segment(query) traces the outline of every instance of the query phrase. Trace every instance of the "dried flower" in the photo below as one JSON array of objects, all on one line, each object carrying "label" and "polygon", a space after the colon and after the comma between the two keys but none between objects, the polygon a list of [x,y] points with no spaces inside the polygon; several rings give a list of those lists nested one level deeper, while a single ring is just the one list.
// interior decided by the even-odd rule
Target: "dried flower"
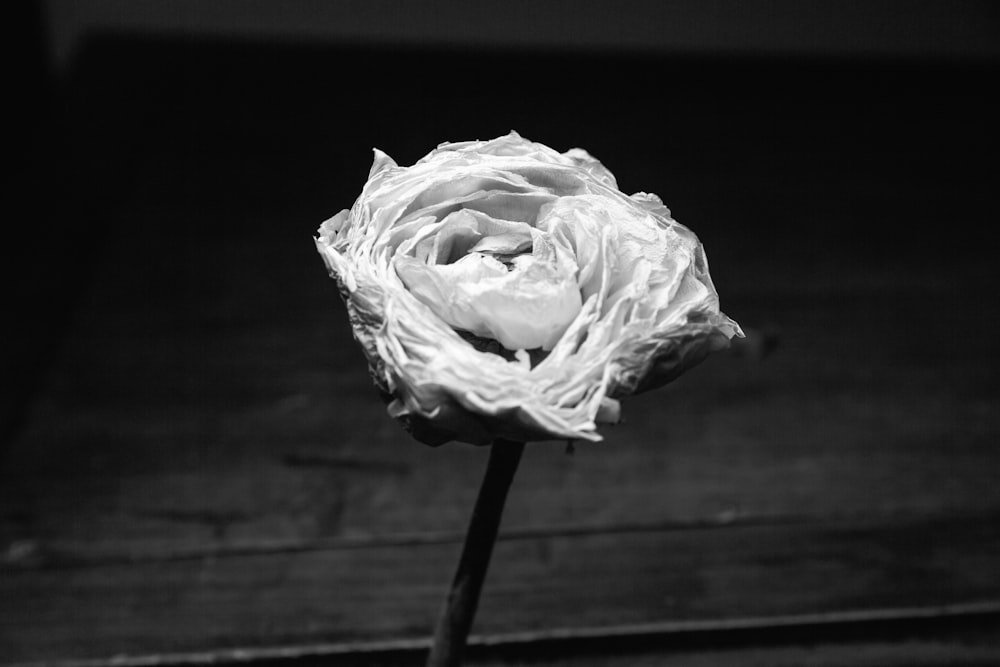
[{"label": "dried flower", "polygon": [[346,301],[354,333],[366,353],[374,380],[389,402],[389,414],[402,420],[416,438],[431,445],[456,440],[483,445],[499,437],[522,441],[557,439],[601,440],[596,424],[619,421],[618,398],[663,385],[742,332],[736,323],[721,313],[702,246],[692,232],[675,221],[658,196],[641,192],[628,196],[619,191],[613,174],[579,147],[562,154],[513,133],[493,140],[443,144],[407,169],[377,149],[368,181],[354,205],[321,224],[316,244]]}]

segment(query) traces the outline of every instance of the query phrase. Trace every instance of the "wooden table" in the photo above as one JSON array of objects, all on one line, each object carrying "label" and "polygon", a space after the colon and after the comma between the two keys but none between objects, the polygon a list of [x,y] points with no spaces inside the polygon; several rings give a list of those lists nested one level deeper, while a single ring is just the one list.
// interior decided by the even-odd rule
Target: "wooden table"
[{"label": "wooden table", "polygon": [[988,228],[996,223],[996,169],[976,162],[995,153],[997,106],[976,83],[997,68],[985,63],[717,61],[533,54],[364,51],[97,39],[67,82],[46,131],[47,235],[29,234],[45,263],[25,260],[14,301],[23,312],[4,357],[12,396],[0,483],[0,664],[178,664],[255,659],[272,664],[419,664],[449,579],[487,452],[456,444],[433,450],[414,443],[383,413],[336,291],[312,245],[311,234],[325,217],[350,204],[364,181],[373,143],[408,164],[440,141],[500,135],[511,128],[563,150],[580,143],[615,171],[624,189],[656,191],[705,241],[725,310],[746,326],[780,335],[777,351],[766,357],[719,355],[663,390],[625,401],[625,424],[569,456],[560,443],[529,446],[514,485],[474,631],[476,664],[760,664],[993,664],[1000,659],[1000,455],[996,342],[998,276]]}]

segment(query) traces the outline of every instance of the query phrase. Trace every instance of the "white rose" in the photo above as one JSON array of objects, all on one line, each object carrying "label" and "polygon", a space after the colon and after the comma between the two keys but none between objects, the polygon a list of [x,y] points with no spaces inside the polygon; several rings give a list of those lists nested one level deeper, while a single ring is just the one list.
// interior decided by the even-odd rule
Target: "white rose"
[{"label": "white rose", "polygon": [[618,190],[614,175],[581,148],[561,153],[512,133],[494,140],[443,144],[407,169],[377,149],[368,181],[355,204],[322,224],[315,243],[347,303],[354,332],[370,363],[374,380],[390,402],[388,409],[419,439],[433,445],[454,439],[483,445],[498,437],[516,440],[572,439],[601,440],[596,423],[619,420],[618,398],[663,384],[742,333],[736,323],[721,313],[702,246],[691,231],[674,221],[658,196],[640,192],[629,197]]}]

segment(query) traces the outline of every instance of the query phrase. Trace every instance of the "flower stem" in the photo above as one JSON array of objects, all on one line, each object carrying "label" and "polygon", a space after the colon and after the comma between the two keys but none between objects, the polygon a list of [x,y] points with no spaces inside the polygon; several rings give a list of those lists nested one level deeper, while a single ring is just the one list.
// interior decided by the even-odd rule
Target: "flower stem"
[{"label": "flower stem", "polygon": [[443,612],[439,620],[426,667],[456,667],[460,665],[495,541],[509,488],[523,453],[524,443],[499,439],[491,445],[487,467],[472,514],[459,562]]}]

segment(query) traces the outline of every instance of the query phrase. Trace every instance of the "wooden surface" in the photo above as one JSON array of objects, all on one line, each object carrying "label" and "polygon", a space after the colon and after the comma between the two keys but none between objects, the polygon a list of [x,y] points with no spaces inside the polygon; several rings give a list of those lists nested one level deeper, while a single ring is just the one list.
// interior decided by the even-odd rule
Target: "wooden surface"
[{"label": "wooden surface", "polygon": [[[668,635],[689,620],[721,633],[732,619],[771,620],[857,613],[942,616],[957,608],[994,627],[1000,593],[1000,421],[995,344],[998,274],[988,242],[996,174],[977,168],[976,156],[996,149],[991,108],[974,84],[981,70],[885,64],[687,63],[553,60],[570,87],[542,116],[470,77],[465,104],[480,104],[478,117],[454,108],[414,116],[406,129],[372,73],[388,62],[402,68],[397,90],[420,110],[437,101],[415,76],[454,61],[442,54],[417,54],[404,65],[384,54],[267,51],[109,42],[94,48],[67,87],[50,141],[69,137],[60,185],[69,193],[55,224],[52,275],[21,288],[21,303],[45,304],[57,313],[25,321],[3,362],[21,373],[0,475],[0,664],[153,656],[235,658],[235,649],[331,654],[359,642],[376,647],[427,639],[440,610],[487,454],[459,444],[432,449],[413,443],[384,412],[310,236],[323,218],[350,204],[364,180],[373,143],[408,164],[441,140],[499,135],[511,128],[562,149],[581,144],[607,163],[626,190],[654,190],[705,240],[725,311],[752,329],[780,332],[779,348],[765,359],[719,354],[668,388],[624,402],[625,423],[569,456],[560,443],[530,446],[515,480],[474,631],[481,639],[657,627]],[[981,664],[1000,659],[1000,647],[990,633],[957,639],[921,625],[918,636],[879,637],[876,626],[860,643],[817,638],[808,646],[703,646],[672,657],[680,664]],[[583,84],[595,72],[628,87],[656,74],[671,79],[679,101],[668,113],[645,104],[621,110],[611,96],[594,101]],[[627,657],[581,655],[573,664],[659,664],[660,646]],[[510,64],[510,58],[486,54],[456,75]],[[324,85],[356,97],[353,109]]]}]

